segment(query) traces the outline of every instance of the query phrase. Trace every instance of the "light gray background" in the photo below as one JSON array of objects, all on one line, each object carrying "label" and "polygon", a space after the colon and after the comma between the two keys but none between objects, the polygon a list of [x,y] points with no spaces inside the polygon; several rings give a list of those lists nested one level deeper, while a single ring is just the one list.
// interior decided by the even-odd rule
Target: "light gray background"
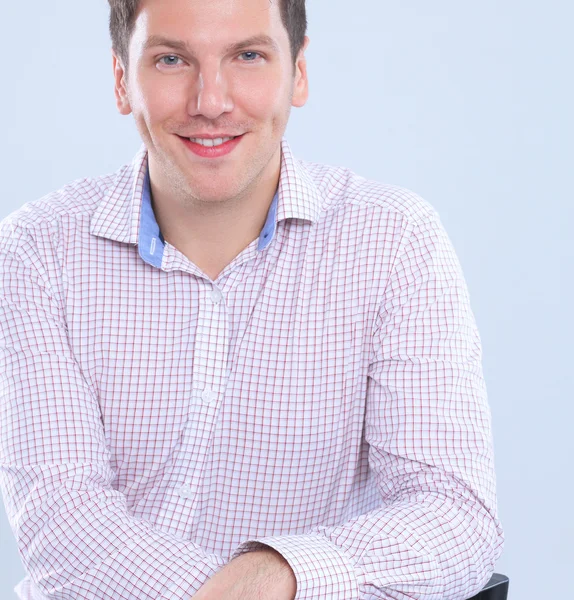
[{"label": "light gray background", "polygon": [[[574,197],[573,41],[574,5],[569,0],[460,2],[454,1],[308,0],[310,100],[305,108],[293,110],[286,136],[299,158],[350,167],[360,175],[413,189],[431,202],[439,212],[463,266],[483,343],[485,373],[493,417],[499,510],[506,536],[505,550],[495,569],[511,577],[511,600],[553,600],[574,597],[574,583],[567,575],[574,565],[573,468],[573,353]],[[30,0],[2,4],[0,116],[2,120],[0,219],[22,205],[77,178],[110,172],[131,159],[141,143],[131,119],[116,115],[107,26],[107,1]],[[25,575],[3,507],[0,511],[0,598],[13,599],[13,586]]]}]

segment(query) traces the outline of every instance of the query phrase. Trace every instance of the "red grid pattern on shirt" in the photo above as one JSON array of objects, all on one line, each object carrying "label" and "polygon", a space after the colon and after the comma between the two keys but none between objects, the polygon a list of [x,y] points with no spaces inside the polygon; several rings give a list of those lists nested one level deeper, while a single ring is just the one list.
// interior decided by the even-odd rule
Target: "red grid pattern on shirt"
[{"label": "red grid pattern on shirt", "polygon": [[503,533],[497,514],[490,416],[481,363],[481,345],[462,271],[453,247],[432,205],[410,191],[360,178],[348,170],[296,160],[283,139],[276,234],[263,252],[252,242],[212,281],[173,246],[166,244],[161,270],[142,261],[137,246],[142,189],[147,156],[144,150],[114,175],[78,181],[11,214],[0,226],[0,480],[6,509],[28,576],[19,589],[22,597],[80,600],[186,599],[231,558],[266,543],[283,554],[298,577],[297,599],[416,598],[423,600],[470,597],[487,581],[503,548]]}]

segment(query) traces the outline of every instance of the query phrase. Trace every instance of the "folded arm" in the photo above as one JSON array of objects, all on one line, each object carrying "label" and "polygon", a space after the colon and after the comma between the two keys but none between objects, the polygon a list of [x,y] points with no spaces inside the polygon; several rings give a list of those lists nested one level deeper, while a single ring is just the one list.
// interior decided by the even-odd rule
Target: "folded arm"
[{"label": "folded arm", "polygon": [[200,588],[225,562],[217,555],[207,554],[196,544],[161,531],[129,514],[124,495],[111,487],[116,474],[112,471],[97,397],[83,376],[68,343],[61,279],[55,253],[45,249],[46,240],[39,244],[29,233],[5,222],[0,230],[0,481],[7,513],[24,567],[36,588],[47,598],[97,600],[186,598]]},{"label": "folded arm", "polygon": [[297,579],[297,600],[326,598],[333,600],[374,599],[452,600],[476,594],[489,579],[503,547],[503,531],[497,516],[491,421],[482,369],[481,344],[462,271],[453,247],[437,215],[423,222],[408,227],[383,297],[373,331],[373,358],[369,366],[364,436],[369,445],[369,464],[381,496],[381,507],[335,526],[317,526],[302,535],[262,537],[240,544],[233,557],[267,545],[284,555]]}]

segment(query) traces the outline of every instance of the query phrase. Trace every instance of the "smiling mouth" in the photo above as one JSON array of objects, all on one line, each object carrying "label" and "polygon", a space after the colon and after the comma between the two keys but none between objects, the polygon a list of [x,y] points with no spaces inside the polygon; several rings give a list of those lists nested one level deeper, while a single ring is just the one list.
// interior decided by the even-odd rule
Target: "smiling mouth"
[{"label": "smiling mouth", "polygon": [[233,136],[222,136],[213,138],[201,137],[188,137],[180,136],[182,139],[187,140],[205,147],[217,147],[223,144],[233,140],[240,136],[244,134]]},{"label": "smiling mouth", "polygon": [[188,137],[178,136],[182,141],[186,147],[196,155],[205,158],[218,158],[230,153],[235,149],[242,139],[245,134],[237,136],[232,136],[215,138],[195,137]]}]

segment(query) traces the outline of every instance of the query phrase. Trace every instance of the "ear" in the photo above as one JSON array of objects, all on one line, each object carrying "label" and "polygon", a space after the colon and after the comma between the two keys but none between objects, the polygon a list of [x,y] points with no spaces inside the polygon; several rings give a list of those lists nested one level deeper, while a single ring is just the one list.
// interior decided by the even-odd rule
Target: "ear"
[{"label": "ear", "polygon": [[303,45],[300,50],[295,65],[295,73],[294,88],[292,102],[292,106],[297,107],[302,107],[306,102],[308,98],[308,82],[306,64],[304,53],[310,41],[309,37],[305,36]]},{"label": "ear", "polygon": [[127,73],[120,58],[116,54],[112,49],[113,72],[114,70],[115,90],[116,104],[119,112],[123,115],[128,115],[132,112],[127,91]]}]

